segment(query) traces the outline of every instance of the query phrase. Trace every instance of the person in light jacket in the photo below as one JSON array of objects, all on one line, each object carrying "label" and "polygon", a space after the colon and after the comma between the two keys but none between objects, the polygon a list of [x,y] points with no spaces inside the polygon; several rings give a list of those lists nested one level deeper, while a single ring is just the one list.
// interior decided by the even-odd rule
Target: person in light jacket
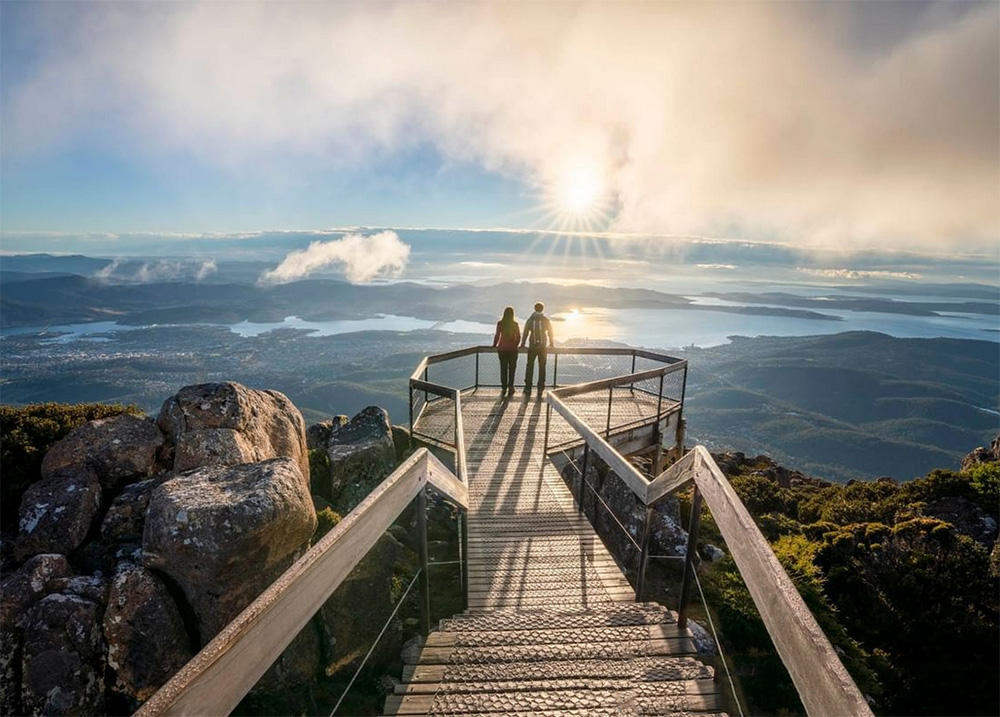
[{"label": "person in light jacket", "polygon": [[507,306],[504,311],[502,318],[497,323],[493,344],[498,350],[502,396],[512,395],[515,390],[515,378],[518,355],[518,347],[521,337],[520,327],[515,318],[513,307]]},{"label": "person in light jacket", "polygon": [[547,350],[554,347],[554,342],[551,321],[543,314],[544,306],[540,301],[534,305],[535,312],[527,319],[520,346],[528,345],[528,350],[524,394],[530,397],[533,375],[534,364],[537,358],[538,366],[538,373],[537,392],[540,397],[545,389],[545,376],[547,356]]}]

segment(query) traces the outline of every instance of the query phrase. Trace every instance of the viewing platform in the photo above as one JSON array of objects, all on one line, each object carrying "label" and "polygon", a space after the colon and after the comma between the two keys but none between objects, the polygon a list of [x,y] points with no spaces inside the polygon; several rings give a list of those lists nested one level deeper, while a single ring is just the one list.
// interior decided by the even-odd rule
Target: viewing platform
[{"label": "viewing platform", "polygon": [[[740,708],[733,686],[700,656],[686,616],[696,576],[698,529],[703,504],[708,507],[809,715],[871,715],[870,709],[742,503],[704,446],[685,451],[683,411],[688,362],[649,351],[625,348],[557,348],[549,351],[549,387],[543,396],[522,394],[524,360],[519,361],[517,393],[501,396],[495,348],[473,347],[423,359],[409,380],[410,429],[416,451],[143,706],[138,715],[229,714],[406,507],[414,504],[420,567],[386,624],[390,623],[412,587],[419,586],[421,644],[404,653],[403,681],[384,702],[385,715],[721,715]],[[629,538],[639,551],[633,586],[582,510],[588,466],[597,456],[645,508],[645,527]],[[688,538],[677,610],[647,600],[644,588],[652,513],[658,502],[684,488],[693,488]],[[431,625],[430,566],[427,537],[428,488],[456,507],[463,611]],[[631,460],[643,455],[644,475]]]}]

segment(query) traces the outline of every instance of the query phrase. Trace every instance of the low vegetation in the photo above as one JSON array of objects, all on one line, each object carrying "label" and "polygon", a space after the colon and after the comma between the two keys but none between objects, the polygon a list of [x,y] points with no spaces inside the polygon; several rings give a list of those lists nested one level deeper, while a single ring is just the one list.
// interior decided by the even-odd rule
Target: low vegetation
[{"label": "low vegetation", "polygon": [[[887,715],[1000,714],[996,680],[1000,664],[998,553],[995,542],[1000,490],[1000,463],[982,463],[964,471],[936,470],[920,480],[899,484],[888,480],[835,485],[802,481],[785,488],[749,464],[730,479],[862,691],[871,698],[875,713]],[[704,568],[707,598],[718,618],[726,647],[737,667],[744,695],[754,714],[784,714],[802,711],[800,704],[733,561],[728,557]],[[721,539],[710,517],[703,517],[702,538],[706,543]]]}]

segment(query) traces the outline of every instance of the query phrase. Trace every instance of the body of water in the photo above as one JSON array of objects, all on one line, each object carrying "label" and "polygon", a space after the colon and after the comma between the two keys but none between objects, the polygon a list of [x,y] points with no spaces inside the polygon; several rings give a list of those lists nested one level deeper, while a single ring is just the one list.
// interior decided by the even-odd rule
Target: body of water
[{"label": "body of water", "polygon": [[[824,335],[858,330],[879,332],[901,338],[931,338],[940,337],[1000,341],[1000,328],[997,317],[957,313],[938,316],[917,316],[824,309],[824,313],[841,317],[841,322],[803,318],[748,315],[705,310],[619,309],[583,308],[553,316],[554,331],[558,342],[576,339],[610,340],[632,345],[660,348],[705,347],[727,343],[729,336],[791,336]],[[242,337],[254,337],[279,329],[307,330],[313,336],[326,336],[363,331],[383,331],[404,332],[419,330],[433,330],[481,335],[485,344],[493,337],[494,325],[469,321],[436,321],[396,315],[384,314],[357,320],[308,321],[292,316],[280,322],[260,323],[244,321],[227,327]],[[127,326],[111,322],[92,323],[4,329],[0,336],[41,334],[52,335],[47,340],[57,344],[78,341],[111,341],[116,332],[156,327]],[[699,303],[739,306],[715,299],[698,299]]]}]

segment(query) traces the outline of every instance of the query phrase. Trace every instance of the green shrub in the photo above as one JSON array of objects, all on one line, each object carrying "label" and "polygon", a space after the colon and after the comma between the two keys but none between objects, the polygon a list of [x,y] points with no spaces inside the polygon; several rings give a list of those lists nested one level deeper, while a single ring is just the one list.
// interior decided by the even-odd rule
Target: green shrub
[{"label": "green shrub", "polygon": [[320,540],[334,527],[342,520],[342,517],[329,506],[317,511],[317,527],[310,544],[314,545]]},{"label": "green shrub", "polygon": [[995,516],[1000,512],[1000,462],[976,464],[964,473],[970,478],[970,487],[975,498],[984,510]]},{"label": "green shrub", "polygon": [[22,406],[0,405],[0,487],[0,526],[4,530],[15,530],[21,497],[28,486],[39,479],[42,460],[50,447],[78,427],[89,421],[126,414],[143,416],[144,412],[136,405],[90,403],[80,404],[41,403]]}]

